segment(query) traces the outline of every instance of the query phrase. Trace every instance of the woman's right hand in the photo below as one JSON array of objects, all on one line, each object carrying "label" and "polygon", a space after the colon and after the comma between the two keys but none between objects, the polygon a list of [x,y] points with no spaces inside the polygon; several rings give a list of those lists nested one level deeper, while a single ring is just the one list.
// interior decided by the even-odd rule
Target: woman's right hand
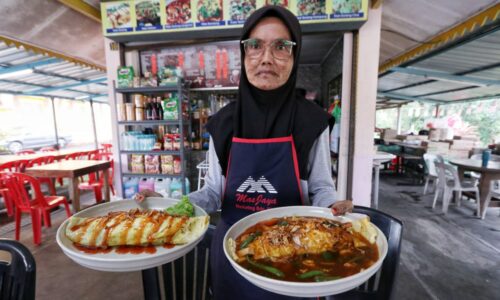
[{"label": "woman's right hand", "polygon": [[353,205],[352,200],[344,200],[342,201],[338,201],[334,203],[331,207],[332,214],[335,216],[339,216],[343,215],[347,213],[351,213],[353,210]]},{"label": "woman's right hand", "polygon": [[144,189],[146,190],[143,190],[134,195],[133,199],[139,203],[143,202],[146,198],[151,197],[163,197],[163,195],[148,189]]}]

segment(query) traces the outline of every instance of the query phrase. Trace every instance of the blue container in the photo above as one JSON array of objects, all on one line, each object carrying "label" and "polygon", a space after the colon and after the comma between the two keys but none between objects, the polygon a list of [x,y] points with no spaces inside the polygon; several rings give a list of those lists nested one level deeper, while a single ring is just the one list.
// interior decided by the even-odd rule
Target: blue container
[{"label": "blue container", "polygon": [[491,150],[484,150],[482,153],[482,165],[483,167],[487,167],[489,161],[491,156]]}]

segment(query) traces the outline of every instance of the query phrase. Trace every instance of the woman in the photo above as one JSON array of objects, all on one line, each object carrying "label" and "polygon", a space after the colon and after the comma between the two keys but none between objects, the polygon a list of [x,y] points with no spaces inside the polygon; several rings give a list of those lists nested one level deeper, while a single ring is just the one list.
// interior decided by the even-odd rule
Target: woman
[{"label": "woman", "polygon": [[[221,209],[221,220],[217,226],[213,240],[211,253],[212,283],[215,299],[283,299],[277,295],[258,288],[241,277],[230,265],[223,252],[222,241],[225,233],[232,224],[253,212],[279,206],[302,205],[331,206],[335,201],[335,191],[330,171],[329,136],[329,124],[333,124],[333,118],[311,102],[296,96],[296,79],[301,46],[301,29],[296,17],[287,10],[277,6],[266,6],[253,13],[245,23],[242,31],[241,44],[242,69],[239,87],[239,100],[225,107],[210,119],[206,127],[211,136],[209,155],[210,165],[205,186],[199,191],[190,194],[190,200],[210,212]],[[343,205],[336,205],[339,210]]]},{"label": "woman", "polygon": [[231,225],[240,219],[254,212],[274,207],[298,205],[332,206],[333,213],[341,213],[350,207],[350,202],[336,202],[335,191],[331,175],[329,143],[329,125],[333,125],[333,118],[314,103],[296,93],[296,79],[301,46],[301,29],[296,17],[286,9],[275,6],[266,6],[254,12],[245,23],[242,31],[241,46],[242,67],[238,101],[227,105],[209,120],[207,128],[211,136],[209,151],[209,168],[203,188],[189,195],[190,200],[210,213],[221,208],[221,219],[216,228],[211,249],[212,285],[215,299],[291,299],[258,288],[239,275],[232,267],[223,252],[222,243],[224,235]]}]

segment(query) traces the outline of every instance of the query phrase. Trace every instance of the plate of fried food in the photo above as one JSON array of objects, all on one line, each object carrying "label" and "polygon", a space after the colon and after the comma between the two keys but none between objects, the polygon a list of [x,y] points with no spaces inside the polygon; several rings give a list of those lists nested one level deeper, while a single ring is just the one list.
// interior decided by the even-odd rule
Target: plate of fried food
[{"label": "plate of fried food", "polygon": [[121,272],[136,271],[155,267],[172,261],[183,256],[193,249],[203,237],[209,225],[209,217],[205,211],[197,206],[190,203],[187,197],[181,200],[164,198],[154,198],[150,197],[142,202],[140,208],[134,200],[121,200],[97,205],[86,209],[65,220],[58,229],[56,238],[59,246],[67,256],[77,263],[88,268],[101,271]]},{"label": "plate of fried food", "polygon": [[227,232],[224,238],[224,252],[234,269],[242,276],[260,288],[282,295],[298,297],[319,297],[338,294],[360,286],[379,270],[388,250],[387,240],[384,234],[373,224],[366,215],[353,213],[334,217],[329,208],[297,206],[270,209],[250,215],[238,221]]}]

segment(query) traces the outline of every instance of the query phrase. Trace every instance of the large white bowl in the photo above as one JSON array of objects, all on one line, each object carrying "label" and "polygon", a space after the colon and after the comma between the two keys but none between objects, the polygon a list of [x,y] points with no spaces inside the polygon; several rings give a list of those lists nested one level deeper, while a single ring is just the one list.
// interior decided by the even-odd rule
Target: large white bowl
[{"label": "large white bowl", "polygon": [[[58,229],[56,238],[58,244],[66,255],[74,261],[84,267],[100,271],[121,272],[135,271],[147,269],[165,264],[183,256],[193,249],[197,243],[201,241],[206,231],[196,240],[188,244],[176,246],[170,249],[167,249],[161,246],[157,246],[154,254],[143,253],[139,254],[119,254],[112,251],[108,253],[87,254],[75,248],[72,242],[66,237],[65,233],[69,218],[61,224]],[[74,215],[77,217],[88,217],[103,216],[112,211],[127,211],[138,207],[134,200],[121,200],[97,205],[84,210]],[[161,198],[148,198],[144,202],[144,208],[155,209],[160,210],[173,205],[180,200]],[[195,205],[195,216],[205,216],[208,214],[204,210]]]},{"label": "large white bowl", "polygon": [[348,222],[366,216],[359,214],[352,213],[342,217],[334,217],[330,209],[310,206],[290,206],[271,209],[252,214],[242,219],[233,225],[227,232],[224,238],[224,252],[227,258],[238,273],[257,286],[263,289],[282,295],[298,297],[319,297],[341,293],[353,289],[365,282],[380,268],[388,249],[387,240],[384,234],[377,228],[378,234],[376,242],[379,250],[379,259],[373,265],[357,274],[333,281],[321,282],[293,282],[274,279],[262,276],[252,272],[242,267],[231,257],[228,242],[230,238],[234,240],[247,229],[259,222],[270,219],[288,216],[306,216],[321,217],[344,222]]}]

